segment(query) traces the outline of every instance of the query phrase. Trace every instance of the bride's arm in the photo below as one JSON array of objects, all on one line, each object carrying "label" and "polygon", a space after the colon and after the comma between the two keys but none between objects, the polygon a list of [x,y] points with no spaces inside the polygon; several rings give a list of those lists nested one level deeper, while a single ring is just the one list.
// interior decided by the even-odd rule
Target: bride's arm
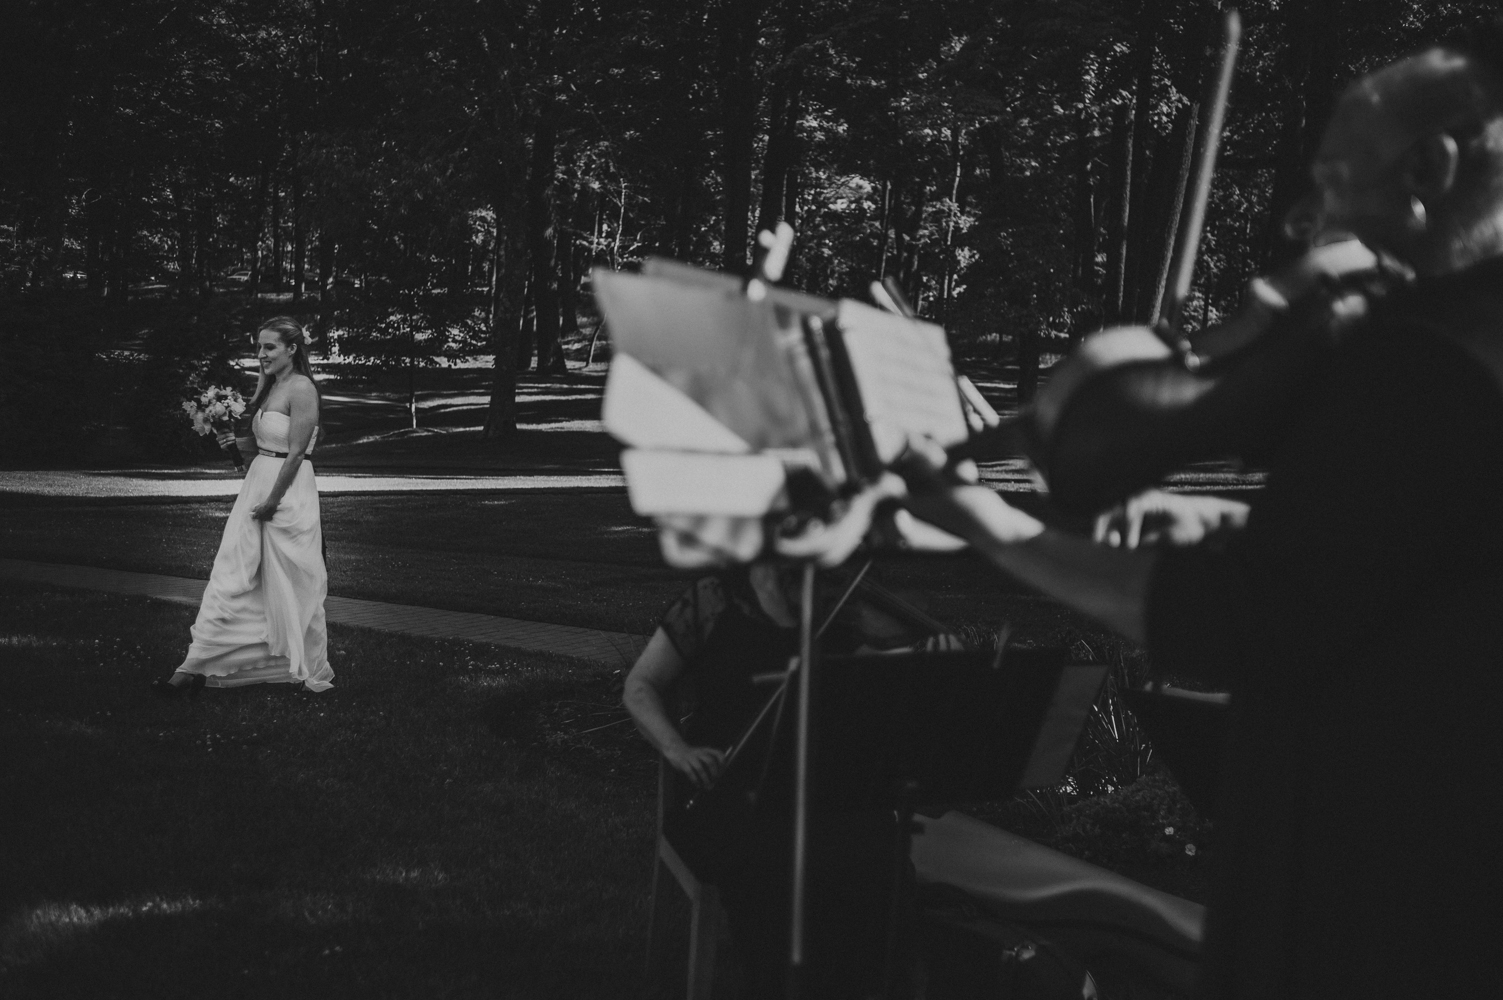
[{"label": "bride's arm", "polygon": [[318,398],[316,390],[310,381],[302,377],[290,384],[290,424],[288,438],[288,454],[267,498],[251,509],[251,517],[261,520],[270,520],[296,475],[308,448],[318,421]]}]

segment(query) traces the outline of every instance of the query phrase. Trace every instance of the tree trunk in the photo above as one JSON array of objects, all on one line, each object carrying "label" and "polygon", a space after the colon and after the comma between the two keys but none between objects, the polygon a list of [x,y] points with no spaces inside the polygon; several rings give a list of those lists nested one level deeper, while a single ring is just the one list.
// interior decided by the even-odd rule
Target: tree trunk
[{"label": "tree trunk", "polygon": [[[556,246],[555,251],[558,273],[559,342],[579,331],[578,306],[581,273],[580,260],[575,233],[581,228],[579,215],[585,201],[576,190],[570,189],[565,193],[561,191],[558,201],[558,216],[560,223],[556,229]],[[564,359],[560,350],[560,368]]]},{"label": "tree trunk", "polygon": [[721,175],[724,217],[723,222],[722,267],[729,272],[744,273],[748,270],[748,261],[753,149],[755,144],[760,96],[753,62],[764,0],[725,0],[721,6],[719,31],[721,127]]},{"label": "tree trunk", "polygon": [[108,236],[109,247],[105,296],[112,305],[123,305],[129,298],[128,268],[130,252],[134,239],[134,218],[130,211],[131,205],[130,197],[133,192],[134,172],[129,170],[125,183],[114,188],[114,198],[111,208]]},{"label": "tree trunk", "polygon": [[318,282],[320,300],[329,300],[333,289],[334,270],[336,249],[336,243],[326,232],[321,232],[317,240]]},{"label": "tree trunk", "polygon": [[1132,186],[1131,168],[1133,144],[1132,122],[1127,104],[1118,106],[1114,114],[1112,156],[1110,170],[1112,198],[1108,222],[1105,300],[1104,305],[1107,320],[1114,323],[1122,321],[1126,284],[1127,240],[1129,227]]},{"label": "tree trunk", "polygon": [[536,339],[536,315],[534,299],[534,280],[529,272],[523,281],[519,302],[519,311],[517,315],[517,324],[515,366],[519,372],[525,372],[531,367]]},{"label": "tree trunk", "polygon": [[1144,0],[1139,19],[1138,33],[1134,45],[1135,72],[1131,193],[1129,216],[1127,222],[1127,249],[1124,267],[1123,318],[1133,317],[1143,311],[1136,298],[1145,280],[1143,276],[1149,265],[1145,264],[1143,249],[1148,242],[1152,226],[1146,210],[1149,193],[1148,177],[1152,166],[1151,144],[1155,136],[1151,116],[1154,103],[1154,69],[1159,23],[1157,0]]},{"label": "tree trunk", "polygon": [[559,343],[560,325],[558,291],[556,172],[557,107],[550,101],[545,103],[535,124],[527,188],[528,241],[537,366],[539,372],[563,371],[564,361]]},{"label": "tree trunk", "polygon": [[521,298],[523,271],[509,219],[515,208],[509,193],[497,193],[492,200],[495,221],[490,266],[489,311],[493,357],[491,393],[482,435],[487,440],[504,441],[513,436],[516,429],[517,338],[518,326],[517,306]]},{"label": "tree trunk", "polygon": [[305,289],[305,258],[306,228],[304,222],[303,187],[302,175],[295,148],[292,169],[292,234],[293,302],[302,301]]},{"label": "tree trunk", "polygon": [[107,282],[106,261],[107,246],[106,241],[112,219],[112,190],[109,181],[97,176],[94,182],[96,190],[94,199],[86,203],[86,218],[87,230],[85,254],[85,263],[87,287],[92,296],[103,297],[106,293]]},{"label": "tree trunk", "polygon": [[253,299],[258,293],[262,277],[263,262],[262,245],[264,234],[266,203],[270,174],[270,167],[263,162],[258,178],[254,203],[254,218],[248,286],[248,292]]},{"label": "tree trunk", "polygon": [[887,272],[887,263],[890,244],[889,239],[894,185],[891,179],[884,177],[880,183],[879,216],[880,241],[878,251],[877,281],[885,279]]},{"label": "tree trunk", "polygon": [[895,246],[898,283],[907,296],[915,313],[921,313],[924,299],[924,289],[919,264],[919,257],[921,249],[920,234],[929,191],[924,181],[918,181],[914,187],[915,197],[900,215],[900,226],[895,226],[896,241]]},{"label": "tree trunk", "polygon": [[191,203],[192,196],[182,179],[176,177],[168,183],[173,205],[176,241],[177,275],[177,296],[181,299],[190,298],[193,286],[193,240],[194,228],[192,224]]},{"label": "tree trunk", "polygon": [[1100,323],[1096,259],[1099,237],[1096,215],[1096,201],[1092,173],[1094,146],[1088,109],[1082,104],[1076,124],[1075,230],[1074,241],[1073,283],[1086,306],[1078,317],[1072,335],[1077,337]]},{"label": "tree trunk", "polygon": [[956,272],[955,247],[955,232],[960,211],[959,194],[962,170],[963,136],[959,122],[952,122],[950,130],[950,150],[953,167],[952,181],[946,222],[940,309],[939,314],[940,321],[946,325],[950,324],[950,312]]},{"label": "tree trunk", "polygon": [[1337,73],[1342,55],[1343,0],[1307,0],[1305,4],[1293,5],[1286,25],[1287,33],[1280,73],[1288,88],[1275,159],[1275,173],[1268,216],[1264,226],[1262,256],[1265,267],[1274,268],[1295,258],[1304,248],[1283,235],[1284,218],[1309,188],[1308,170],[1336,96]]},{"label": "tree trunk", "polygon": [[[795,186],[794,173],[798,140],[797,129],[801,113],[802,67],[795,63],[783,67],[774,77],[770,88],[766,146],[761,175],[757,230],[772,230],[780,220],[794,223],[790,210],[789,190]],[[782,57],[786,61],[806,37],[801,17],[787,28]]]},{"label": "tree trunk", "polygon": [[409,328],[409,352],[407,369],[408,381],[408,406],[410,414],[410,429],[418,430],[417,405],[417,400],[415,383],[416,357],[415,329]]},{"label": "tree trunk", "polygon": [[283,246],[281,238],[282,218],[282,201],[280,179],[272,177],[272,208],[270,234],[271,238],[271,286],[274,291],[281,291],[283,286]]},{"label": "tree trunk", "polygon": [[328,333],[332,325],[335,298],[333,285],[336,249],[335,241],[326,233],[320,232],[317,242],[317,252],[319,272],[319,307],[316,324],[316,335],[321,351],[328,352]]},{"label": "tree trunk", "polygon": [[196,235],[195,242],[195,275],[200,297],[207,299],[211,295],[214,274],[213,243],[214,202],[209,178],[201,175],[195,206]]}]

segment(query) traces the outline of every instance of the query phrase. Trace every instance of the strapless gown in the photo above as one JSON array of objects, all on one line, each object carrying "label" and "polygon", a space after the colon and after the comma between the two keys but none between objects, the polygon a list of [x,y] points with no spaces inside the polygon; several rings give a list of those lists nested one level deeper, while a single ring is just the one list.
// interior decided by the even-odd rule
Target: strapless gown
[{"label": "strapless gown", "polygon": [[[300,683],[313,692],[331,688],[333,672],[328,662],[324,603],[327,592],[327,573],[323,558],[319,500],[312,465],[306,456],[270,522],[252,519],[250,509],[268,496],[285,460],[258,454],[250,464],[225,528],[195,624],[188,656],[178,670],[205,675],[207,687],[233,687],[257,683]],[[286,414],[258,411],[252,425],[258,446],[271,451],[287,452],[290,420]]]}]

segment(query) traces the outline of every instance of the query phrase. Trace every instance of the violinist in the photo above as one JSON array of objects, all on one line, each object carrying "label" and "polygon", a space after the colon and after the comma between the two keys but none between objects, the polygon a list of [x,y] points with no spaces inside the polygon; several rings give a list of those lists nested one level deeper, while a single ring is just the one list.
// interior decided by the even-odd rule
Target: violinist
[{"label": "violinist", "polygon": [[[1330,347],[1311,354],[1260,447],[1268,485],[1252,508],[1151,496],[1104,518],[1096,542],[1044,526],[988,489],[939,479],[946,457],[929,443],[916,445],[908,509],[965,539],[1006,571],[1148,646],[1158,671],[1220,679],[1232,690],[1233,726],[1222,793],[1219,868],[1208,919],[1202,995],[1219,998],[1465,997],[1490,994],[1500,929],[1498,850],[1503,840],[1503,749],[1495,716],[1503,697],[1503,37],[1494,25],[1411,56],[1356,81],[1339,99],[1313,165],[1314,192],[1295,219],[1315,248],[1294,266],[1256,284],[1250,311],[1265,328],[1299,312],[1349,266],[1331,246],[1349,236],[1414,271],[1414,283],[1370,304],[1366,316],[1336,337],[1310,330]],[[1142,545],[1145,517],[1181,546]]]}]

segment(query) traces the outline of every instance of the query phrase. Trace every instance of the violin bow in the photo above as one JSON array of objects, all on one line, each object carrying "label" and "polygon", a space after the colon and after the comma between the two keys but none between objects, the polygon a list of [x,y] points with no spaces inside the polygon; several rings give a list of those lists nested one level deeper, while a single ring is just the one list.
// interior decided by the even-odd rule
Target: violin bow
[{"label": "violin bow", "polygon": [[1222,15],[1222,44],[1218,72],[1212,81],[1207,120],[1193,175],[1194,182],[1187,214],[1180,228],[1171,267],[1171,280],[1166,289],[1153,330],[1188,363],[1193,364],[1195,356],[1187,338],[1181,330],[1183,309],[1193,280],[1225,119],[1227,105],[1241,38],[1241,18],[1236,8],[1228,8]]}]

